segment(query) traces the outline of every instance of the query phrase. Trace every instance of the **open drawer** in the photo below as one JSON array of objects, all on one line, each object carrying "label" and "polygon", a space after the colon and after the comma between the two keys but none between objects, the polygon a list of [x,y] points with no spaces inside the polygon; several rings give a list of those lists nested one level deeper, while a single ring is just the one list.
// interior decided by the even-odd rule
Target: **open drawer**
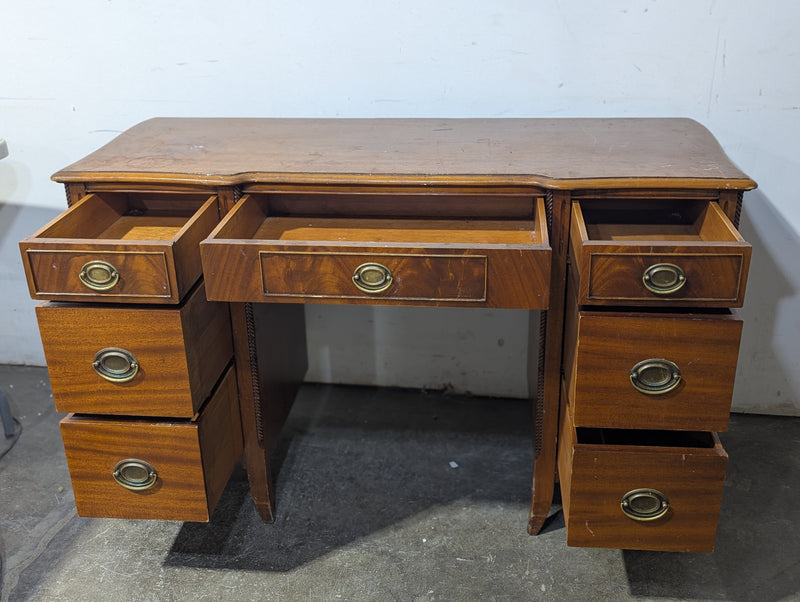
[{"label": "open drawer", "polygon": [[563,403],[558,456],[558,468],[567,533],[567,544],[573,546],[692,552],[713,552],[728,457],[715,433],[575,428]]},{"label": "open drawer", "polygon": [[[353,205],[347,197],[330,199],[323,214],[302,214],[267,195],[246,195],[200,246],[208,296],[212,300],[244,302],[293,302],[450,305],[542,309],[547,307],[551,256],[546,229],[543,199],[526,197],[527,216],[471,218],[428,210],[431,214],[362,216],[348,209]],[[374,204],[386,212],[393,198],[386,194]]]},{"label": "open drawer", "polygon": [[103,192],[89,194],[33,235],[19,242],[31,295],[35,299],[48,300],[141,303],[178,303],[197,281],[202,273],[198,244],[220,220],[217,198],[201,194],[170,194]]},{"label": "open drawer", "polygon": [[579,304],[700,306],[713,307],[742,307],[752,248],[740,235],[716,202],[707,200],[668,199],[640,201],[628,199],[615,201],[589,200],[573,203],[570,237],[572,258],[578,277],[578,300]]}]

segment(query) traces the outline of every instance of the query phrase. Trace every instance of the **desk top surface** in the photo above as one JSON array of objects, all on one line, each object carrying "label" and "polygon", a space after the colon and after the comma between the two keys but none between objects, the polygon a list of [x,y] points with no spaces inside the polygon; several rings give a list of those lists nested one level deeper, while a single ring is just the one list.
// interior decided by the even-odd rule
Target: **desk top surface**
[{"label": "desk top surface", "polygon": [[52,179],[61,182],[176,182],[201,185],[303,184],[504,185],[531,185],[551,189],[681,187],[747,190],[756,185],[730,161],[709,131],[691,119],[333,119],[185,118],[155,118],[138,124],[87,157],[56,173]]}]

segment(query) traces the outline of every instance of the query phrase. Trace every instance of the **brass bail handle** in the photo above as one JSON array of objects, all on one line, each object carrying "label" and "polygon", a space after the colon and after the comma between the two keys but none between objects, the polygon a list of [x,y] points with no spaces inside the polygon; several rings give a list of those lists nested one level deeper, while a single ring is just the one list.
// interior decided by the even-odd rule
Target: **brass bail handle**
[{"label": "brass bail handle", "polygon": [[669,510],[670,506],[668,498],[658,490],[646,488],[631,490],[623,496],[620,504],[622,512],[631,519],[641,522],[653,521],[663,517]]},{"label": "brass bail handle", "polygon": [[659,263],[649,266],[645,271],[642,278],[644,286],[650,291],[659,295],[668,295],[678,291],[686,284],[686,276],[683,270],[677,265],[666,263]]},{"label": "brass bail handle", "polygon": [[84,285],[92,290],[101,292],[109,290],[116,286],[119,281],[120,276],[118,270],[111,264],[105,261],[95,260],[87,263],[83,265],[79,273],[79,279]]},{"label": "brass bail handle", "polygon": [[112,474],[113,477],[118,484],[127,489],[134,491],[139,491],[146,490],[152,487],[156,484],[158,477],[157,471],[152,465],[145,461],[140,459],[130,458],[121,461],[117,463]]},{"label": "brass bail handle", "polygon": [[123,383],[131,381],[137,374],[139,370],[139,362],[131,352],[124,349],[110,347],[102,349],[96,353],[92,366],[96,373],[106,380],[113,383]]},{"label": "brass bail handle", "polygon": [[674,362],[659,358],[651,358],[638,362],[630,371],[630,380],[632,385],[637,391],[649,395],[661,395],[671,392],[680,384],[682,377],[680,369]]},{"label": "brass bail handle", "polygon": [[352,277],[352,281],[358,289],[366,293],[373,294],[382,292],[386,290],[392,285],[394,281],[392,273],[387,267],[379,263],[369,262],[360,265],[355,269]]}]

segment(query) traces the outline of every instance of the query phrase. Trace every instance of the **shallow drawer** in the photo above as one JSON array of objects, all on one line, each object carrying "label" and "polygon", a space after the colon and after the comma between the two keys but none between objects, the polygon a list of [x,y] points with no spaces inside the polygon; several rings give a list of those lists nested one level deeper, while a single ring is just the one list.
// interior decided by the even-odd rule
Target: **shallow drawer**
[{"label": "shallow drawer", "polygon": [[204,287],[201,282],[181,306],[160,308],[149,306],[108,307],[97,304],[69,304],[50,302],[39,305],[36,310],[56,408],[63,412],[192,418],[205,400],[233,355],[227,304],[206,301]]},{"label": "shallow drawer", "polygon": [[35,299],[49,300],[142,303],[178,303],[197,281],[202,273],[198,244],[219,221],[217,197],[190,195],[159,195],[148,193],[103,193],[88,195],[32,236],[19,242],[31,295]]},{"label": "shallow drawer", "polygon": [[201,245],[204,272],[210,300],[243,301],[448,305],[471,304],[492,307],[525,308],[545,308],[548,301],[550,254],[542,199],[530,199],[531,215],[526,219],[394,218],[389,217],[363,218],[355,216],[324,217],[271,214],[266,198],[245,196]]},{"label": "shallow drawer", "polygon": [[744,299],[751,249],[716,203],[711,201],[652,201],[644,199],[639,201],[625,200],[609,204],[603,201],[577,202],[573,204],[570,239],[573,261],[579,277],[578,302],[582,304],[691,305],[714,307],[741,307]]},{"label": "shallow drawer", "polygon": [[573,302],[565,323],[565,376],[576,426],[722,431],[727,429],[743,321],[728,310],[713,310],[703,313],[665,313],[655,312],[579,311]]},{"label": "shallow drawer", "polygon": [[61,421],[61,430],[79,515],[97,517],[194,521],[208,521],[211,514],[243,449],[234,372],[231,368],[225,375],[215,393],[196,421],[171,422],[113,419],[76,415],[69,415]]},{"label": "shallow drawer", "polygon": [[573,546],[692,552],[713,552],[727,461],[727,456],[715,433],[694,432],[602,430],[574,428],[566,410],[562,410],[558,458],[558,467],[567,534],[567,544]]}]

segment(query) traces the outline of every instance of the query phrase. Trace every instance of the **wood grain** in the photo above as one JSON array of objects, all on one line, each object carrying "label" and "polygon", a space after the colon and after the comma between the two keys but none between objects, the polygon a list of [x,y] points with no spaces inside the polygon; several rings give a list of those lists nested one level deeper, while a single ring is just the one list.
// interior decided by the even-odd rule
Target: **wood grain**
[{"label": "wood grain", "polygon": [[[616,220],[623,208],[617,207],[610,218],[613,222],[603,222],[603,213],[595,211],[588,219],[583,202],[575,202],[573,206],[570,238],[572,255],[579,280],[578,299],[579,304],[724,307],[739,307],[743,305],[752,247],[743,240],[716,203],[707,203],[696,223],[686,224],[642,223],[634,216],[629,217],[633,223],[619,224]],[[644,286],[642,276],[649,266],[666,262],[680,267],[686,275],[685,285],[678,291],[664,295],[653,293]],[[663,221],[665,213],[648,209],[645,215]],[[665,206],[667,216],[671,210]]]},{"label": "wood grain", "polygon": [[[221,381],[213,397],[197,421],[157,422],[142,420],[105,419],[70,414],[61,421],[61,431],[79,514],[83,516],[192,521],[207,522],[242,451],[242,437],[236,397],[236,381],[230,370]],[[117,462],[129,458],[144,460],[156,468],[159,479],[152,488],[137,492],[122,488],[111,476]]]},{"label": "wood grain", "polygon": [[[727,430],[742,327],[742,320],[733,314],[616,312],[578,311],[574,304],[569,313],[565,337],[569,337],[564,365],[574,423],[578,426],[720,431]],[[671,360],[680,368],[681,380],[677,388],[665,394],[649,395],[636,390],[631,384],[630,371],[638,362],[653,358]]]},{"label": "wood grain", "polygon": [[[576,546],[688,552],[713,552],[728,456],[714,433],[702,433],[696,438],[708,442],[700,447],[681,442],[681,437],[663,431],[657,434],[658,438],[675,438],[669,446],[652,444],[645,439],[606,444],[582,441],[571,423],[568,408],[563,407],[558,461],[568,545]],[[664,517],[650,522],[638,522],[626,516],[620,509],[620,501],[627,492],[640,488],[653,488],[666,495],[671,508]]]},{"label": "wood grain", "polygon": [[497,186],[524,185],[558,189],[678,187],[748,189],[756,186],[726,156],[712,135],[701,125],[689,119],[230,119],[156,118],[133,127],[96,152],[54,175],[58,182],[169,182],[228,186],[258,183],[328,184],[332,183],[411,184],[447,182],[466,186],[488,181]]},{"label": "wood grain", "polygon": [[[61,412],[192,418],[206,399],[233,355],[228,312],[225,304],[206,301],[204,288],[201,284],[180,307],[152,308],[124,306],[118,307],[79,304],[45,303],[37,306],[36,311],[56,407]],[[92,367],[96,352],[108,348],[120,348],[130,352],[139,361],[139,372],[128,383],[112,383],[99,376]]]},{"label": "wood grain", "polygon": [[[219,222],[219,210],[216,197],[205,195],[199,201],[195,195],[162,195],[153,197],[145,194],[93,193],[84,198],[39,231],[19,243],[31,295],[33,299],[66,301],[127,303],[179,303],[201,276],[202,270],[198,244]],[[96,291],[87,287],[78,277],[83,266],[90,261],[101,261],[111,264],[119,273],[119,282],[108,291]]]},{"label": "wood grain", "polygon": [[[268,218],[269,207],[262,197],[245,197],[200,246],[209,299],[236,302],[312,302],[378,304],[459,305],[467,303],[489,307],[541,309],[547,306],[550,271],[550,253],[542,200],[536,200],[536,218],[532,221],[478,221],[477,234],[464,233],[465,223],[459,220],[433,220],[433,226],[422,228],[423,220],[352,220],[342,217],[335,232],[331,233],[333,218],[324,219]],[[373,294],[361,292],[351,283],[355,268],[369,260],[388,266],[394,275],[394,285],[384,293]],[[286,229],[304,224],[303,234],[318,235],[319,240],[295,240],[300,234],[286,234]],[[456,230],[452,241],[447,237],[450,228]]]}]

